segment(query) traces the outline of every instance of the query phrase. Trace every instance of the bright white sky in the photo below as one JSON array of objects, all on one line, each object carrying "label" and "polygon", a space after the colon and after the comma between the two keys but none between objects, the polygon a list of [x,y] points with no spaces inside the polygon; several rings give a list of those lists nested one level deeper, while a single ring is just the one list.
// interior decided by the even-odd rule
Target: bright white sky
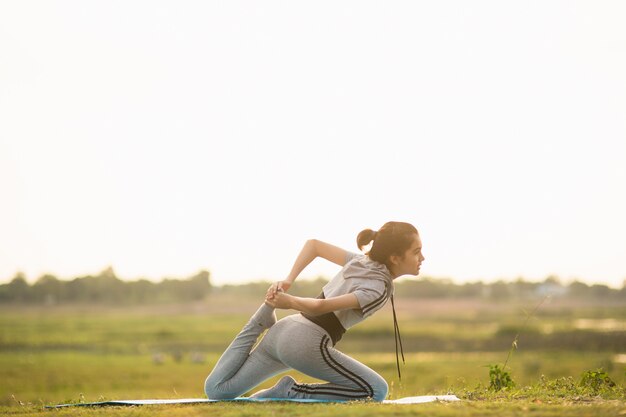
[{"label": "bright white sky", "polygon": [[[422,274],[461,281],[526,278],[539,281],[551,274],[621,287],[626,271],[626,2],[581,1],[314,1],[15,1],[0,1],[0,283],[23,271],[31,282],[47,271],[63,279],[98,273],[110,264],[123,279],[185,277],[207,268],[217,284],[284,277],[305,240],[315,237],[355,251],[355,235],[365,227],[378,228],[387,220],[409,221],[421,231],[425,257]],[[302,277],[332,276],[338,268],[320,259],[305,270]]]}]

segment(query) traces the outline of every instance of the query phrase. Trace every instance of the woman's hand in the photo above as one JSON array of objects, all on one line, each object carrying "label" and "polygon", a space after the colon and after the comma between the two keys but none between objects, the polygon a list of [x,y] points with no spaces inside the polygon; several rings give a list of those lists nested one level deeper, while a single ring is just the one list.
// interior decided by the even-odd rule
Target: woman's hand
[{"label": "woman's hand", "polygon": [[335,311],[360,308],[358,300],[354,293],[345,294],[341,296],[331,297],[327,299],[309,298],[298,297],[281,292],[277,292],[273,297],[266,297],[265,303],[275,308],[284,309],[291,309],[313,315],[319,315]]},{"label": "woman's hand", "polygon": [[[290,295],[285,293],[282,290],[277,292],[270,296],[269,294],[265,299],[265,303],[275,308],[284,309],[288,309],[292,308],[292,302],[294,297]],[[268,292],[269,293],[269,289]]]},{"label": "woman's hand", "polygon": [[266,299],[268,298],[272,298],[279,292],[284,292],[288,291],[291,285],[291,283],[287,281],[277,281],[270,286],[266,293]]}]

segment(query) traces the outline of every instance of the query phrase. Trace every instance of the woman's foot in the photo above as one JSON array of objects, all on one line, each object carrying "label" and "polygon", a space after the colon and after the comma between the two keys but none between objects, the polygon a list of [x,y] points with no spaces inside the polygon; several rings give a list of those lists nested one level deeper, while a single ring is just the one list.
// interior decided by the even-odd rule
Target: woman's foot
[{"label": "woman's foot", "polygon": [[264,329],[268,329],[276,323],[277,319],[274,307],[271,306],[265,303],[264,302],[255,313],[252,317],[250,321],[255,323]]},{"label": "woman's foot", "polygon": [[259,391],[250,396],[250,398],[262,399],[273,398],[290,398],[289,393],[290,390],[296,382],[292,376],[286,375],[279,380],[277,384],[270,388]]}]

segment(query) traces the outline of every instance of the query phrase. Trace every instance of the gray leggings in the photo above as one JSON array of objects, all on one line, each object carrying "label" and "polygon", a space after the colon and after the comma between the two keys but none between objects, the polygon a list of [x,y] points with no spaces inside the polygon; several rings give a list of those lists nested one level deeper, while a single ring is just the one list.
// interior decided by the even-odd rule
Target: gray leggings
[{"label": "gray leggings", "polygon": [[273,324],[256,347],[252,350],[257,339],[269,324],[274,313],[272,308],[263,304],[241,331],[220,358],[205,382],[205,393],[209,399],[232,399],[240,396],[271,377],[291,369],[296,370],[329,383],[303,384],[293,383],[279,386],[279,392],[274,392],[273,398],[323,399],[336,400],[355,400],[371,398],[375,401],[383,401],[387,394],[389,386],[380,375],[365,365],[335,349],[327,332],[321,327],[298,314],[290,315]]}]

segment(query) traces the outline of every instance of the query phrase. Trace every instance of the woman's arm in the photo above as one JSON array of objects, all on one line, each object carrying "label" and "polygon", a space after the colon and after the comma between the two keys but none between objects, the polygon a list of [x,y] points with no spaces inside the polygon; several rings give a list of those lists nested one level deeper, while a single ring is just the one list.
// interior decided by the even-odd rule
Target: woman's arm
[{"label": "woman's arm", "polygon": [[352,293],[326,299],[308,298],[294,296],[282,292],[278,292],[271,298],[266,298],[265,302],[275,308],[286,309],[292,309],[313,315],[319,315],[335,311],[361,308],[356,296]]},{"label": "woman's arm", "polygon": [[345,264],[346,255],[348,251],[325,242],[314,239],[307,240],[307,241],[296,259],[292,268],[285,280],[272,284],[267,294],[275,294],[280,290],[287,291],[298,276],[313,260],[319,256],[341,266]]}]

